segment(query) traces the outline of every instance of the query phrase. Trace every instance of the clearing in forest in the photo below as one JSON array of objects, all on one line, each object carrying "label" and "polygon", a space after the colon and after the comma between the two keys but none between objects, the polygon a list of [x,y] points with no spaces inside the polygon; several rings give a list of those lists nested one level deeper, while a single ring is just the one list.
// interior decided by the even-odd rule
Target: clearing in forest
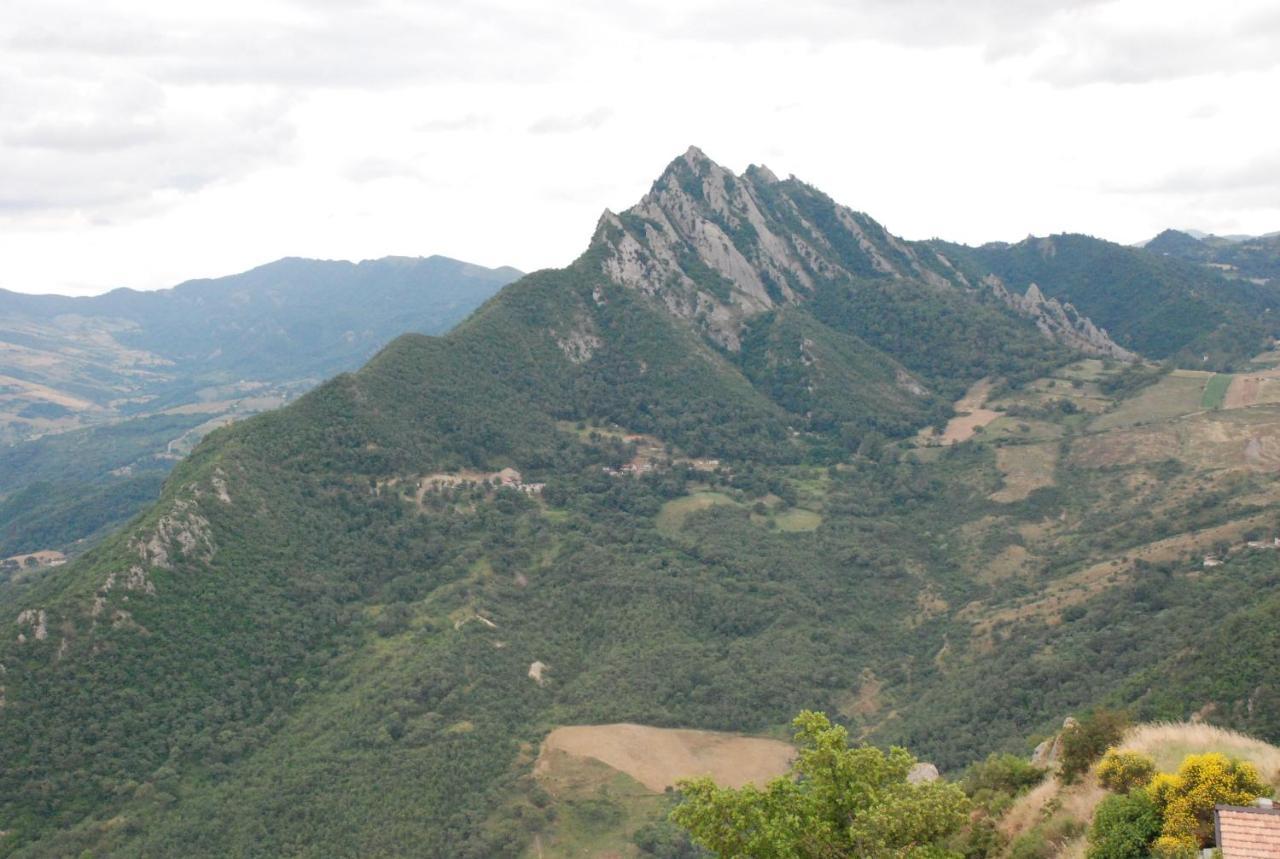
[{"label": "clearing in forest", "polygon": [[1097,468],[1158,462],[1172,457],[1197,470],[1227,468],[1272,471],[1280,469],[1280,411],[1273,405],[1259,406],[1253,408],[1204,412],[1184,419],[1090,435],[1073,443],[1070,465],[1087,468]]},{"label": "clearing in forest", "polygon": [[1280,402],[1280,368],[1272,368],[1264,371],[1237,375],[1233,377],[1229,388],[1225,391],[1221,408],[1228,409],[1246,408],[1250,406]]},{"label": "clearing in forest", "polygon": [[1053,485],[1056,479],[1054,475],[1058,454],[1058,443],[1034,445],[1008,445],[997,449],[996,454],[997,465],[1003,477],[1004,486],[990,496],[993,501],[1005,503],[1023,500],[1037,489]]},{"label": "clearing in forest", "polygon": [[1092,422],[1089,428],[1094,431],[1114,429],[1167,420],[1200,411],[1206,383],[1213,374],[1203,371],[1175,370],[1136,395],[1119,403],[1115,410],[1101,415]]},{"label": "clearing in forest", "polygon": [[534,772],[541,777],[552,769],[555,753],[560,752],[573,757],[594,759],[628,775],[650,790],[660,793],[682,779],[710,775],[719,785],[737,788],[749,783],[762,786],[770,780],[787,772],[794,753],[793,747],[782,741],[722,732],[659,728],[627,723],[603,725],[565,726],[553,730],[544,741]]},{"label": "clearing in forest", "polygon": [[709,491],[701,491],[666,502],[658,513],[656,524],[659,531],[665,535],[670,536],[678,534],[683,527],[685,520],[690,514],[716,506],[740,506],[736,501],[724,493]]},{"label": "clearing in forest", "polygon": [[922,430],[918,440],[926,443],[937,442],[943,445],[953,445],[970,439],[983,427],[1000,417],[1000,413],[984,407],[992,388],[992,381],[987,377],[972,385],[964,396],[953,405],[956,415],[948,423],[943,432],[939,435],[930,429]]},{"label": "clearing in forest", "polygon": [[790,508],[776,514],[774,521],[778,530],[789,532],[815,531],[823,521],[823,517],[818,513],[809,510],[798,508]]}]

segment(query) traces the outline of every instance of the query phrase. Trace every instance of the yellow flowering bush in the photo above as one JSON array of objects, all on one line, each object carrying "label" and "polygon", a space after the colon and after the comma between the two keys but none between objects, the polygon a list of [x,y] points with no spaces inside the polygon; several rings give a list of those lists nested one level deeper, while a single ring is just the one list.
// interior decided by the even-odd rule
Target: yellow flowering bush
[{"label": "yellow flowering bush", "polygon": [[1136,788],[1147,785],[1155,772],[1155,764],[1151,758],[1139,753],[1122,751],[1112,748],[1107,750],[1098,766],[1097,772],[1100,784],[1104,787],[1115,792],[1125,794]]},{"label": "yellow flowering bush", "polygon": [[1207,753],[1185,757],[1176,774],[1159,773],[1149,782],[1148,793],[1161,813],[1163,821],[1162,833],[1153,846],[1154,855],[1162,857],[1177,857],[1205,845],[1212,840],[1214,808],[1216,804],[1247,805],[1268,791],[1253,764],[1230,759],[1221,753]]}]

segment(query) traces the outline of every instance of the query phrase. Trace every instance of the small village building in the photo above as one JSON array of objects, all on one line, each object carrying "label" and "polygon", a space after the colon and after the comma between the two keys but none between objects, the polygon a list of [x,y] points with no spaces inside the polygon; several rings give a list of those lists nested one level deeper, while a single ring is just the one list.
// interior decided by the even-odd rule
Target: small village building
[{"label": "small village building", "polygon": [[1220,805],[1215,808],[1215,839],[1224,859],[1280,859],[1280,808],[1271,807],[1270,800],[1259,800],[1259,806],[1234,806]]}]

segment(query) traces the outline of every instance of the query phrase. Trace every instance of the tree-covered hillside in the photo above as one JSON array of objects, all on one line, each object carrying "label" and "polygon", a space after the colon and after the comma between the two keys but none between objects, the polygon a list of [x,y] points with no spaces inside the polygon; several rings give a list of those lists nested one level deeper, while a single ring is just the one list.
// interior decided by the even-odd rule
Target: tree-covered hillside
[{"label": "tree-covered hillside", "polygon": [[1016,244],[991,244],[973,248],[941,242],[930,244],[977,277],[995,274],[1011,288],[1023,292],[1034,282],[1044,294],[1070,303],[1104,329],[1123,346],[1155,360],[1171,359],[1183,366],[1229,368],[1257,354],[1280,330],[1280,320],[1271,317],[1280,311],[1280,289],[1276,285],[1224,279],[1219,272],[1186,261],[1079,235],[1057,235],[1043,238],[1029,238]]},{"label": "tree-covered hillside", "polygon": [[[754,731],[778,729],[804,708],[827,711],[858,738],[907,739],[920,756],[954,768],[1061,721],[1063,712],[1111,697],[1170,713],[1215,701],[1233,719],[1250,679],[1196,688],[1168,662],[1174,644],[1207,652],[1215,639],[1190,628],[1198,604],[1244,622],[1273,590],[1272,555],[1243,545],[1272,533],[1280,503],[1269,475],[1280,422],[1266,401],[1220,413],[1200,406],[1210,377],[1073,355],[984,289],[939,275],[916,251],[793,179],[780,183],[760,167],[735,178],[694,151],[676,161],[638,208],[604,218],[589,251],[567,268],[522,277],[444,337],[401,336],[357,372],[339,375],[286,407],[213,431],[172,473],[156,506],[76,561],[0,588],[0,855],[519,856],[559,813],[531,768],[538,744],[553,726],[612,722]],[[1157,701],[1132,682],[1140,674],[1174,694]],[[949,423],[945,404],[965,394],[965,413]]]},{"label": "tree-covered hillside", "polygon": [[1143,249],[1152,254],[1190,260],[1215,270],[1228,278],[1242,279],[1263,285],[1275,285],[1280,283],[1280,232],[1259,236],[1243,236],[1223,237],[1211,235],[1198,237],[1171,228],[1161,233],[1143,245]]},{"label": "tree-covered hillside", "polygon": [[186,283],[171,290],[148,292],[120,290],[89,299],[0,292],[0,340],[5,356],[0,387],[0,558],[41,550],[76,551],[154,502],[165,474],[209,429],[289,401],[331,374],[357,367],[395,336],[410,331],[441,334],[519,274],[511,269],[491,270],[440,257],[422,259],[390,258],[359,263],[287,259],[230,277]]}]

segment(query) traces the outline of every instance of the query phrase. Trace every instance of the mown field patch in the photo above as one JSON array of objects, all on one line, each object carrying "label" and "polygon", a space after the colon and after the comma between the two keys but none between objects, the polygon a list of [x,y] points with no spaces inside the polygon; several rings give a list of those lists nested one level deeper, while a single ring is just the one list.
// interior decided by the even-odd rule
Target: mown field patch
[{"label": "mown field patch", "polygon": [[1234,377],[1229,374],[1214,374],[1205,384],[1200,405],[1206,409],[1219,409],[1223,407],[1227,392],[1233,381]]},{"label": "mown field patch", "polygon": [[1107,430],[1167,420],[1201,410],[1205,384],[1212,374],[1206,372],[1176,370],[1130,399],[1121,402],[1116,409],[1097,417],[1090,425],[1091,431]]},{"label": "mown field patch", "polygon": [[734,499],[723,493],[711,491],[702,491],[669,501],[664,504],[657,516],[656,524],[659,531],[668,536],[677,535],[682,529],[686,518],[693,513],[716,506],[740,506]]}]

